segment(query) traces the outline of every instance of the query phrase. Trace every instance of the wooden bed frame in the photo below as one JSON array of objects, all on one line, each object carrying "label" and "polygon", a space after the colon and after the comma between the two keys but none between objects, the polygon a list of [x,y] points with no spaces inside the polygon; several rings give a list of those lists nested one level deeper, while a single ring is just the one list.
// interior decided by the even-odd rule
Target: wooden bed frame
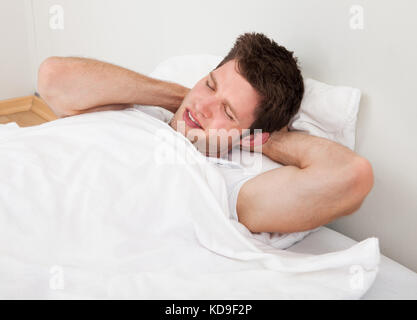
[{"label": "wooden bed frame", "polygon": [[16,98],[0,101],[0,124],[4,124],[10,122],[16,122],[20,127],[24,127],[36,125],[49,121],[54,120],[58,118],[42,99],[34,95],[30,96]]}]

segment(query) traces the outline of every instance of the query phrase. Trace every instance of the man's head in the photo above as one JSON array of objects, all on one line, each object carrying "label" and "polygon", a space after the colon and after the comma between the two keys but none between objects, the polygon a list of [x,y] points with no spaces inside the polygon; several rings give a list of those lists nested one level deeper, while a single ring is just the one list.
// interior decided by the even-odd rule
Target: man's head
[{"label": "man's head", "polygon": [[303,80],[295,58],[292,53],[260,33],[246,33],[238,37],[232,49],[213,71],[203,78],[190,90],[172,119],[170,125],[175,129],[184,133],[196,146],[200,151],[205,148],[206,154],[222,154],[241,142],[242,138],[248,134],[253,134],[255,129],[261,129],[263,134],[257,136],[256,143],[264,143],[268,138],[268,133],[278,130],[287,125],[292,117],[298,112],[304,91]]}]

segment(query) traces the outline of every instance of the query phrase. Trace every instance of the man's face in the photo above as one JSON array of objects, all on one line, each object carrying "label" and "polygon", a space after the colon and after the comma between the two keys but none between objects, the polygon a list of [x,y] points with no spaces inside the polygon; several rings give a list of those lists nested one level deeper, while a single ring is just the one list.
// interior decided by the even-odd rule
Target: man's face
[{"label": "man's face", "polygon": [[255,90],[244,77],[239,74],[236,70],[236,60],[231,60],[219,68],[211,72],[205,77],[200,80],[189,92],[178,109],[170,123],[171,127],[185,135],[197,148],[201,152],[206,155],[215,156],[219,156],[225,154],[234,146],[239,143],[241,134],[243,129],[248,129],[254,121],[254,112],[259,100],[259,96]]}]

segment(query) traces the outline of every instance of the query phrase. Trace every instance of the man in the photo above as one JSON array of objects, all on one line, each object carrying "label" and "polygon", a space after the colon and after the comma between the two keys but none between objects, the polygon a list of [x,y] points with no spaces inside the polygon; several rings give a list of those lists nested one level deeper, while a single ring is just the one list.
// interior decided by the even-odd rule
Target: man
[{"label": "man", "polygon": [[[229,201],[236,218],[252,232],[277,232],[286,233],[309,230],[356,211],[361,205],[373,185],[373,172],[369,161],[341,145],[325,139],[298,132],[289,132],[286,126],[299,109],[304,90],[302,77],[292,53],[260,33],[248,33],[240,36],[231,50],[218,67],[198,82],[191,90],[174,83],[157,80],[120,67],[91,59],[50,57],[42,63],[39,70],[38,85],[39,93],[56,114],[62,117],[103,110],[122,110],[134,104],[160,106],[175,113],[169,123],[173,129],[183,128],[182,133],[194,142],[202,138],[208,138],[203,145],[195,144],[199,148],[219,139],[218,132],[224,129],[232,134],[227,137],[226,144],[216,144],[216,155],[220,156],[238,144],[255,152],[260,152],[284,166],[246,179],[225,168],[225,176],[229,192]],[[255,134],[254,129],[262,129],[261,133]]]}]

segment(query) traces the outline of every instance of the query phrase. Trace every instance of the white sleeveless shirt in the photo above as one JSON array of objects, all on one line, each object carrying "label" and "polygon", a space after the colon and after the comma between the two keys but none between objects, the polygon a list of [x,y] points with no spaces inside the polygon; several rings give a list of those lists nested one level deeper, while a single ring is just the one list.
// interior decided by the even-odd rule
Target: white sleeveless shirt
[{"label": "white sleeveless shirt", "polygon": [[[244,183],[258,174],[249,172],[237,162],[229,161],[226,159],[207,157],[208,160],[216,164],[217,167],[225,180],[228,194],[229,206],[233,219],[238,221],[238,217],[236,209],[237,201],[239,192]],[[173,113],[160,107],[135,105],[134,108],[152,116],[168,124],[174,115]]]}]

